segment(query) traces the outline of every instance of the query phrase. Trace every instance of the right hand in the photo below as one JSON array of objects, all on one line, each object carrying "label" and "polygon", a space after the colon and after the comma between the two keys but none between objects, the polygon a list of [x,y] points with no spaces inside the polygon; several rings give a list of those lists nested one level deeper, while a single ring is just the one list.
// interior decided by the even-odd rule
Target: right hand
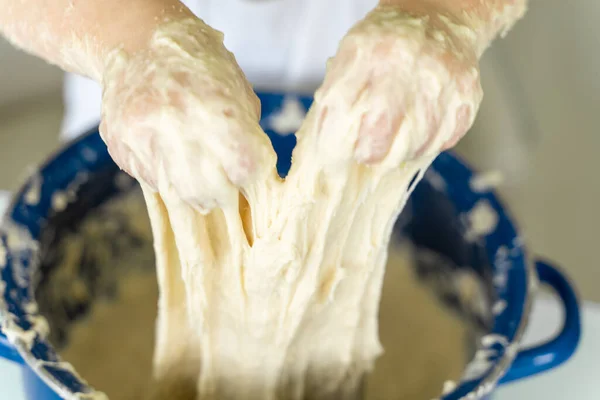
[{"label": "right hand", "polygon": [[395,168],[404,163],[423,157],[435,157],[441,152],[452,147],[462,138],[473,123],[482,97],[479,75],[475,33],[465,26],[446,22],[434,7],[418,17],[397,6],[379,6],[353,27],[341,42],[336,55],[330,60],[324,84],[315,95],[315,114],[322,131],[319,139],[325,149],[335,146],[341,150],[336,154],[371,166],[387,161]]},{"label": "right hand", "polygon": [[156,191],[174,190],[179,197],[203,213],[237,200],[239,190],[275,171],[276,156],[268,138],[260,127],[260,103],[232,54],[224,48],[222,34],[212,29],[197,18],[167,23],[157,29],[147,49],[128,55],[121,51],[114,52],[108,59],[103,78],[103,106],[100,132],[114,161],[129,174]]}]

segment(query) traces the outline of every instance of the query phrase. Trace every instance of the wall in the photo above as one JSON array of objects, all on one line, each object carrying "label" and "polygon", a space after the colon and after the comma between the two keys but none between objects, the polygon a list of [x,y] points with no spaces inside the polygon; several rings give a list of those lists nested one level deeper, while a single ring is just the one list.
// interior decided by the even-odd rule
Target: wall
[{"label": "wall", "polygon": [[484,61],[496,60],[483,77],[486,95],[478,124],[461,145],[461,151],[482,167],[504,169],[510,179],[502,192],[525,231],[532,250],[562,264],[576,281],[583,295],[589,299],[600,301],[600,269],[597,265],[599,247],[597,241],[600,224],[600,159],[597,154],[600,149],[600,36],[600,1],[532,0],[529,14],[506,38],[495,45]]},{"label": "wall", "polygon": [[58,69],[47,64],[46,63],[13,48],[10,44],[0,37],[0,107],[10,103],[44,95],[54,91],[60,90],[62,79],[62,74]]}]

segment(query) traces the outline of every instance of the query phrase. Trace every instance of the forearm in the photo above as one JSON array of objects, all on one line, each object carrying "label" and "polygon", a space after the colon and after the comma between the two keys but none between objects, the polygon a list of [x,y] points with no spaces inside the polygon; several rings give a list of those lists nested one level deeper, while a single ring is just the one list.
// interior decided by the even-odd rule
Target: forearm
[{"label": "forearm", "polygon": [[157,25],[166,19],[184,18],[194,15],[178,0],[0,0],[0,32],[17,46],[66,70],[88,76],[99,81],[102,77],[105,56],[112,50],[121,46],[127,51],[135,51],[143,47],[150,38]]},{"label": "forearm", "polygon": [[476,36],[477,53],[481,54],[493,39],[509,30],[515,22],[523,16],[526,10],[527,0],[380,0],[380,5],[384,5],[400,7],[406,12],[420,14],[429,16],[433,13],[440,13],[452,19],[455,23],[463,25],[473,30]]}]

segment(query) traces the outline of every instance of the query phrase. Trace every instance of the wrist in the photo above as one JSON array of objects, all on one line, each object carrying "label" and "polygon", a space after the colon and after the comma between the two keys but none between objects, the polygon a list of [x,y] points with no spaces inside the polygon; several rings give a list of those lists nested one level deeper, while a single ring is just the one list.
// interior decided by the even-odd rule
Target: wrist
[{"label": "wrist", "polygon": [[[179,60],[171,67],[176,68],[182,59],[209,60],[215,61],[215,54],[222,55],[229,52],[219,52],[221,46],[224,50],[223,35],[219,32],[211,28],[202,20],[192,15],[172,19],[168,18],[157,23],[134,41],[114,47],[107,47],[107,51],[102,56],[100,60],[102,67],[101,80],[113,80],[120,70],[134,64],[141,69],[164,64],[165,60]],[[211,51],[216,52],[211,57],[206,54]]]},{"label": "wrist", "polygon": [[462,4],[458,12],[460,12],[462,21],[476,31],[478,38],[478,53],[480,56],[497,36],[504,37],[517,21],[523,17],[527,8],[527,0],[488,0],[482,2],[478,0],[461,0]]},{"label": "wrist", "polygon": [[[96,41],[96,46],[85,46],[86,54],[82,55],[90,61],[83,73],[98,81],[102,81],[107,63],[111,60],[111,55],[118,51],[130,55],[147,50],[157,29],[162,25],[172,21],[187,19],[197,19],[191,11],[177,0],[169,2],[161,1],[149,1],[137,8],[140,12],[125,12],[116,9],[112,12],[103,14],[104,21],[99,21],[97,25],[98,33],[91,32],[92,37],[101,37],[101,41]],[[136,0],[131,3],[137,3],[140,1]]]},{"label": "wrist", "polygon": [[432,23],[454,35],[471,36],[475,53],[479,57],[494,39],[499,35],[504,36],[510,29],[525,13],[527,0],[379,0],[380,6],[390,6],[399,8],[406,13],[418,15],[430,19]]}]

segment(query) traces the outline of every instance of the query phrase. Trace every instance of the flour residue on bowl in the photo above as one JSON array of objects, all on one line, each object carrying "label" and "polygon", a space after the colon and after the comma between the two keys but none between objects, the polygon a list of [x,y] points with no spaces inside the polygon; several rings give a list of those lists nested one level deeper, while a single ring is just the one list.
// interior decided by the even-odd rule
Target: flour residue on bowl
[{"label": "flour residue on bowl", "polygon": [[480,345],[473,359],[469,363],[462,379],[466,381],[473,381],[481,378],[493,368],[497,359],[501,356],[503,352],[509,352],[513,357],[519,345],[515,344],[511,344],[505,336],[494,334],[490,334],[483,336],[480,340]]},{"label": "flour residue on bowl", "polygon": [[40,174],[35,174],[30,180],[28,188],[24,194],[23,198],[25,203],[30,206],[36,206],[39,202],[41,198],[41,191],[43,182],[43,178]]},{"label": "flour residue on bowl", "polygon": [[80,186],[88,180],[88,172],[84,171],[80,171],[75,177],[65,190],[57,190],[52,194],[51,201],[52,210],[55,212],[60,212],[65,210],[69,204],[75,201],[77,196],[77,191]]},{"label": "flour residue on bowl", "polygon": [[32,349],[35,340],[38,336],[45,337],[49,330],[46,320],[37,314],[27,315],[24,321],[18,317],[19,312],[31,310],[34,303],[29,303],[20,299],[22,311],[8,306],[8,299],[17,301],[20,295],[16,290],[27,288],[30,283],[29,265],[23,260],[28,260],[38,249],[39,244],[32,237],[28,229],[9,218],[5,218],[0,229],[0,272],[9,267],[12,274],[12,280],[16,287],[8,288],[4,280],[0,281],[0,319],[2,330],[11,343],[25,351]]},{"label": "flour residue on bowl", "polygon": [[490,171],[478,173],[476,174],[470,179],[469,184],[472,191],[476,193],[482,193],[491,191],[497,188],[504,183],[504,176],[502,172],[497,170],[490,170]]},{"label": "flour residue on bowl", "polygon": [[479,200],[467,214],[467,231],[465,235],[468,240],[476,240],[492,233],[496,228],[499,220],[499,216],[488,200]]},{"label": "flour residue on bowl", "polygon": [[306,109],[298,97],[294,96],[288,96],[284,98],[282,107],[279,111],[272,114],[267,121],[268,127],[278,134],[281,135],[289,135],[296,132],[302,124],[306,116],[307,111]]},{"label": "flour residue on bowl", "polygon": [[28,260],[31,255],[36,253],[39,247],[39,243],[33,239],[28,229],[24,226],[15,222],[9,218],[3,221],[0,233],[0,269],[5,268],[8,262],[7,255],[11,253],[11,264],[12,276],[15,283],[19,288],[26,288],[29,284],[30,276],[27,269],[28,265],[23,260]]}]

